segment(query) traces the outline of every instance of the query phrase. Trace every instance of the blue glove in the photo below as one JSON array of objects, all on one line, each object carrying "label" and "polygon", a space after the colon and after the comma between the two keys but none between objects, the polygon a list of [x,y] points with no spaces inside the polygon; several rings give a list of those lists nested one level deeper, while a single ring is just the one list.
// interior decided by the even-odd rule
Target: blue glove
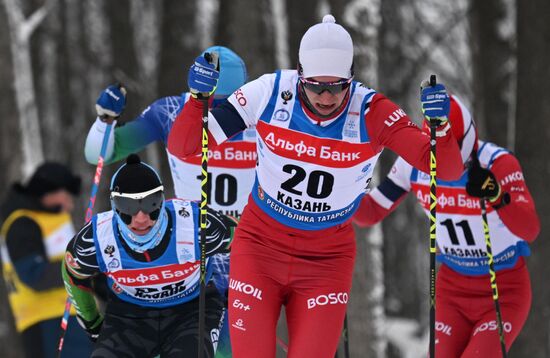
[{"label": "blue glove", "polygon": [[98,98],[96,102],[96,110],[98,117],[103,119],[108,117],[115,118],[119,117],[122,113],[125,107],[126,101],[126,89],[120,84],[116,84],[108,87],[102,91]]},{"label": "blue glove", "polygon": [[188,75],[188,84],[191,93],[196,99],[199,94],[205,97],[209,97],[216,89],[219,77],[219,71],[216,69],[217,65],[217,58],[213,58],[209,53],[196,58],[194,63],[190,68]]},{"label": "blue glove", "polygon": [[423,82],[421,86],[421,97],[422,111],[425,117],[429,122],[432,118],[437,120],[438,125],[445,124],[448,120],[450,108],[450,98],[447,93],[445,86],[441,84],[436,84],[435,86],[425,85],[428,83]]}]

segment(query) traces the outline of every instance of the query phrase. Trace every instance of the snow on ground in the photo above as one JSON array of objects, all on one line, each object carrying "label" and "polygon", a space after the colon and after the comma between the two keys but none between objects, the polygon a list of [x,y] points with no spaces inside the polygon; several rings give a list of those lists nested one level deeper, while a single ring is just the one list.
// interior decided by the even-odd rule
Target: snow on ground
[{"label": "snow on ground", "polygon": [[418,324],[415,320],[402,318],[387,317],[385,321],[385,333],[389,342],[400,350],[403,358],[426,358],[428,353],[429,340],[428,331],[424,331],[421,336],[418,336],[419,328]]}]

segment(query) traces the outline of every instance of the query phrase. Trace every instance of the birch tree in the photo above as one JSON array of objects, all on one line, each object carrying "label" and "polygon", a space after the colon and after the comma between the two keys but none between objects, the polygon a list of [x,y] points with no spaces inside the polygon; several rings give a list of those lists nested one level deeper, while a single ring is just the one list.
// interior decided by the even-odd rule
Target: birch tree
[{"label": "birch tree", "polygon": [[[65,145],[59,145],[65,142],[69,139],[62,135],[66,132],[58,129],[63,128],[60,106],[59,69],[59,46],[58,41],[61,37],[61,23],[56,16],[46,16],[43,27],[44,31],[41,31],[37,34],[39,39],[37,64],[38,68],[37,74],[38,82],[38,98],[40,122],[44,124],[42,128],[44,140],[44,149],[50,159],[62,160],[65,153]],[[49,10],[52,15],[60,11],[57,0]]]},{"label": "birch tree", "polygon": [[[160,71],[160,52],[161,16],[162,6],[161,2],[142,0],[135,0],[130,3],[130,19],[132,28],[134,47],[136,54],[138,74],[137,82],[140,84],[137,87],[141,93],[141,98],[145,98],[149,101],[157,96],[158,92],[158,75]],[[156,168],[160,168],[161,164],[159,150],[157,144],[147,146],[147,156],[150,164]]]},{"label": "birch tree", "polygon": [[28,177],[38,165],[42,162],[44,157],[38,112],[36,101],[31,56],[30,40],[33,33],[44,20],[56,0],[48,0],[26,19],[23,13],[23,4],[21,0],[2,0],[6,11],[10,40],[10,45],[13,62],[13,70],[15,97],[19,121],[23,159],[21,168],[24,177]]}]

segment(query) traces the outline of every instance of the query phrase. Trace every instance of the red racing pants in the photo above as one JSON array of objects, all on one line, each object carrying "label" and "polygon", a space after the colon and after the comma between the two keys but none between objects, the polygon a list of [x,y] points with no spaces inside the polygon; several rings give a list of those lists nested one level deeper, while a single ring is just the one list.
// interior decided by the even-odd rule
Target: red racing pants
[{"label": "red racing pants", "polygon": [[[492,296],[489,276],[470,276],[459,274],[443,264],[437,276],[436,301],[436,356],[450,358],[458,357],[467,358],[473,357],[496,358],[502,357],[494,302]],[[524,261],[521,257],[514,268],[498,271],[496,277],[506,346],[508,350],[520,332],[527,318],[531,303],[531,290],[529,274]]]},{"label": "red racing pants", "polygon": [[233,357],[238,358],[256,357],[263,358],[276,357],[276,327],[281,308],[284,304],[287,318],[289,339],[287,358],[319,357],[334,357],[341,333],[351,286],[355,254],[355,239],[353,229],[350,223],[319,231],[302,231],[285,226],[266,216],[251,200],[243,213],[232,243],[230,265],[229,312],[228,316]]}]

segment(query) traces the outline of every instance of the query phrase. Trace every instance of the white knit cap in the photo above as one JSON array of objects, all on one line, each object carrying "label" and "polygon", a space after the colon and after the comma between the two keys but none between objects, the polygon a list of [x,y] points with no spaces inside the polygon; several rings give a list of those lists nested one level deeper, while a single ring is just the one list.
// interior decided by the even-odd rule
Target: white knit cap
[{"label": "white knit cap", "polygon": [[301,40],[299,51],[299,62],[302,69],[301,75],[306,78],[321,76],[332,76],[342,78],[352,78],[353,44],[350,34],[340,25],[335,23],[335,18],[331,15],[325,15],[322,22],[310,27],[304,35]]}]

